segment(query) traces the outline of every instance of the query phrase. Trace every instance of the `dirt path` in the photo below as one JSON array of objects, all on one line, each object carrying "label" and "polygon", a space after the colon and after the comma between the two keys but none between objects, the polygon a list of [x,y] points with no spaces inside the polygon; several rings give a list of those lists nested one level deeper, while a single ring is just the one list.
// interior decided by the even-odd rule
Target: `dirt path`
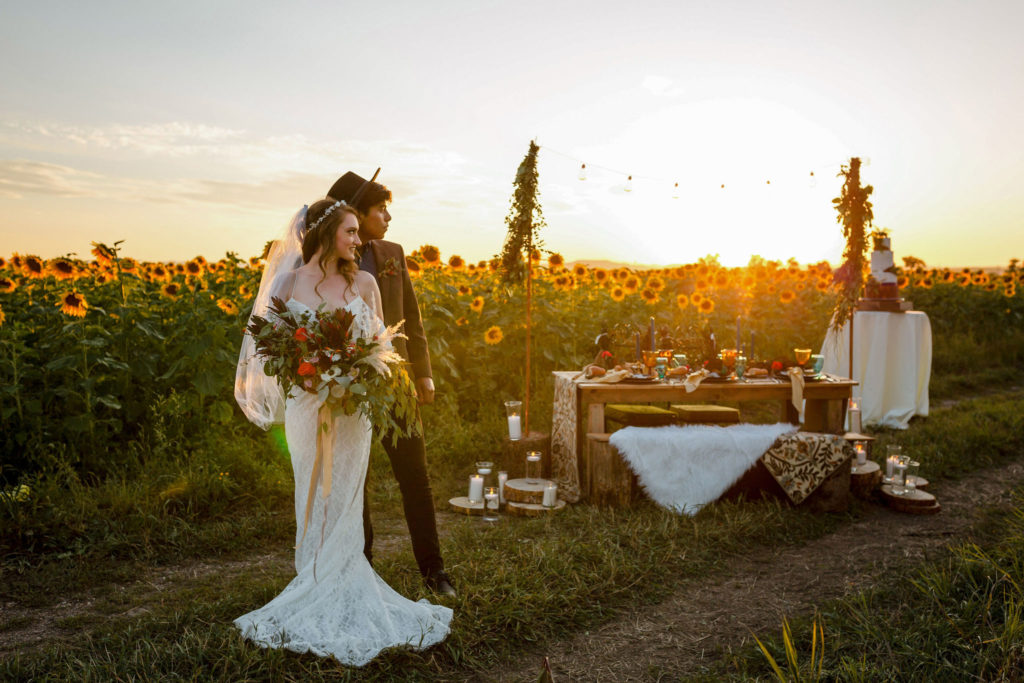
[{"label": "dirt path", "polygon": [[809,544],[777,550],[765,549],[734,559],[725,577],[688,583],[659,605],[634,609],[596,630],[550,645],[542,654],[524,658],[519,668],[498,680],[507,681],[536,681],[543,655],[548,655],[556,681],[639,681],[672,680],[700,673],[702,668],[720,661],[723,654],[747,644],[751,634],[778,633],[783,615],[809,614],[818,604],[872,587],[893,567],[914,565],[938,555],[947,544],[967,537],[981,510],[1010,502],[1009,489],[1024,481],[1024,461],[990,469],[961,480],[932,487],[944,510],[938,515],[914,516],[891,512],[882,505],[872,505],[863,518]]}]

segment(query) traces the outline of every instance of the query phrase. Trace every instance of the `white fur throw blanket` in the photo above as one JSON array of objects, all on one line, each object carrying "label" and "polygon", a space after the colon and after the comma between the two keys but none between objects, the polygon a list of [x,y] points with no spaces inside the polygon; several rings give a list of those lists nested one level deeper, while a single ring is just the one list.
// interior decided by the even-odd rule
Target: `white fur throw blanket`
[{"label": "white fur throw blanket", "polygon": [[677,512],[693,515],[704,505],[717,499],[726,491],[768,450],[779,436],[796,431],[796,426],[785,423],[769,425],[738,424],[725,427],[701,425],[648,428],[628,427],[614,432],[608,440],[622,455],[637,476],[641,486],[656,503]]}]

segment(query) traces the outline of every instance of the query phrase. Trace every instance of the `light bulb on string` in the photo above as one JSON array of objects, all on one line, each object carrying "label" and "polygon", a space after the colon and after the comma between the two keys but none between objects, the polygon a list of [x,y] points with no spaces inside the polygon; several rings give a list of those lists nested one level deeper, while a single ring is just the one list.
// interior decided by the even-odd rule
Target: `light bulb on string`
[{"label": "light bulb on string", "polygon": [[814,172],[812,170],[809,175],[809,179],[808,184],[810,188],[815,188],[817,185],[817,179]]},{"label": "light bulb on string", "polygon": [[633,186],[632,175],[629,175],[623,189],[626,192],[632,192]]},{"label": "light bulb on string", "polygon": [[587,180],[587,173],[586,164],[582,163],[578,174],[578,178],[581,182]]},{"label": "light bulb on string", "polygon": [[672,196],[673,199],[678,199],[680,196],[679,188],[679,184],[677,181],[674,185]]}]

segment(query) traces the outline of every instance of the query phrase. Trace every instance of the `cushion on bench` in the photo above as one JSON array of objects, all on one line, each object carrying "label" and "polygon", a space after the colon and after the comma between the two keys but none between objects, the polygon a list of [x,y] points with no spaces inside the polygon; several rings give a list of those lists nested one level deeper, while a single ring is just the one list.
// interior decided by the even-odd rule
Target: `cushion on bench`
[{"label": "cushion on bench", "polygon": [[686,424],[708,423],[715,424],[735,424],[740,422],[740,410],[731,407],[709,404],[694,405],[690,404],[672,404],[671,410],[677,417],[678,422]]},{"label": "cushion on bench", "polygon": [[608,431],[612,432],[626,426],[650,427],[667,426],[672,424],[677,420],[674,412],[655,406],[640,404],[606,404],[605,409],[605,418]]}]

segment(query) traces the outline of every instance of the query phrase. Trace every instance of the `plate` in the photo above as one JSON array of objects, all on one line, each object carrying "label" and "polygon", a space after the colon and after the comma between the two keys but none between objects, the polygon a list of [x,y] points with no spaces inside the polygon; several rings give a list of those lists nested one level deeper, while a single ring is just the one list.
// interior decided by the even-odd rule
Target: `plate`
[{"label": "plate", "polygon": [[729,377],[707,377],[702,380],[701,384],[710,383],[723,383],[734,382],[739,381],[735,378]]},{"label": "plate", "polygon": [[644,375],[629,375],[621,380],[621,382],[626,383],[650,383],[657,382],[658,378],[650,376]]}]

